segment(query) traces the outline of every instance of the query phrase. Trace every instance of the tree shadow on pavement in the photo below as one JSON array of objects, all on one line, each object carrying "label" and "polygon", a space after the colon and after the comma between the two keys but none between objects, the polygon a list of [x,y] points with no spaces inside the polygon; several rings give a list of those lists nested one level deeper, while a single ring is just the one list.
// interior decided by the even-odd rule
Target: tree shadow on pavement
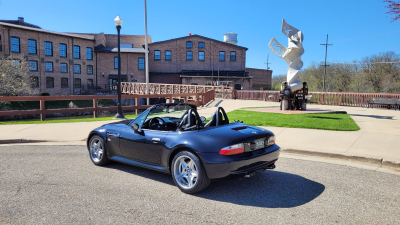
[{"label": "tree shadow on pavement", "polygon": [[384,116],[372,115],[356,114],[349,114],[349,116],[356,116],[365,117],[369,117],[377,119],[387,119],[391,120],[394,118],[391,116]]},{"label": "tree shadow on pavement", "polygon": [[257,172],[255,177],[251,178],[245,178],[238,180],[212,182],[210,186],[204,191],[196,195],[196,196],[216,201],[227,202],[240,205],[271,208],[287,208],[296,207],[307,203],[318,197],[325,189],[324,185],[314,181],[310,180],[298,175],[275,171],[267,171],[265,172]]}]

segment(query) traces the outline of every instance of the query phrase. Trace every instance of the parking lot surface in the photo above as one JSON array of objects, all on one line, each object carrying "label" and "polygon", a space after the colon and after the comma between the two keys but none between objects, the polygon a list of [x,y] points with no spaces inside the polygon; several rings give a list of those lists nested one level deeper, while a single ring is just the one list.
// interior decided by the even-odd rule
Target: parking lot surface
[{"label": "parking lot surface", "polygon": [[149,170],[119,163],[114,163],[104,167],[98,167],[93,165],[84,146],[29,146],[16,145],[12,146],[0,146],[0,224],[121,224],[236,224],[400,224],[400,176],[343,166],[297,159],[281,158],[277,163],[277,168],[272,171],[258,172],[255,177],[239,180],[214,182],[204,191],[195,195],[184,194],[174,185],[171,176]]}]

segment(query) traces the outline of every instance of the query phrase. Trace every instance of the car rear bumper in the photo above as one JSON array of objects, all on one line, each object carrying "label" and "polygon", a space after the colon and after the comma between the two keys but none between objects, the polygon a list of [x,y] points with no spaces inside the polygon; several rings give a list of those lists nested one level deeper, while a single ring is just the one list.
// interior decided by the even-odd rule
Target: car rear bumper
[{"label": "car rear bumper", "polygon": [[280,150],[279,146],[275,145],[268,148],[260,150],[256,150],[246,157],[242,157],[236,156],[229,159],[231,161],[221,162],[207,162],[207,158],[211,158],[210,155],[203,156],[204,162],[205,160],[204,166],[206,170],[207,174],[210,179],[224,179],[236,177],[242,177],[247,174],[257,170],[260,170],[268,168],[276,162],[280,154]]}]

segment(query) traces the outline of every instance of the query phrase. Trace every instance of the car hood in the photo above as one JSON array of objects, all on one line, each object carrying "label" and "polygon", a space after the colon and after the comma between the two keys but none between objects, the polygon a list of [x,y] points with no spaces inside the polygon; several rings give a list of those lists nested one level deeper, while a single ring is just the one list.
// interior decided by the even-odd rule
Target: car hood
[{"label": "car hood", "polygon": [[208,131],[211,134],[215,134],[234,140],[246,139],[251,138],[257,138],[268,137],[272,135],[274,135],[271,131],[258,127],[248,125],[241,123],[230,123],[232,124],[222,125],[223,126],[210,127]]}]

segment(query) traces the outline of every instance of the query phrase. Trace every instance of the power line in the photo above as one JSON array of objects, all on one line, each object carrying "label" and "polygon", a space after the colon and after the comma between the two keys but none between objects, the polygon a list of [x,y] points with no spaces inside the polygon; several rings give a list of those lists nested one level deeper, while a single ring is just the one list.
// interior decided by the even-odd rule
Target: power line
[{"label": "power line", "polygon": [[334,45],[332,44],[328,44],[328,35],[327,33],[326,43],[324,44],[319,44],[321,45],[325,45],[326,49],[325,58],[325,62],[323,66],[324,66],[324,71],[323,86],[323,92],[325,92],[325,88],[326,72],[326,67],[328,66],[330,66],[326,64],[327,56],[327,49],[329,45]]}]

